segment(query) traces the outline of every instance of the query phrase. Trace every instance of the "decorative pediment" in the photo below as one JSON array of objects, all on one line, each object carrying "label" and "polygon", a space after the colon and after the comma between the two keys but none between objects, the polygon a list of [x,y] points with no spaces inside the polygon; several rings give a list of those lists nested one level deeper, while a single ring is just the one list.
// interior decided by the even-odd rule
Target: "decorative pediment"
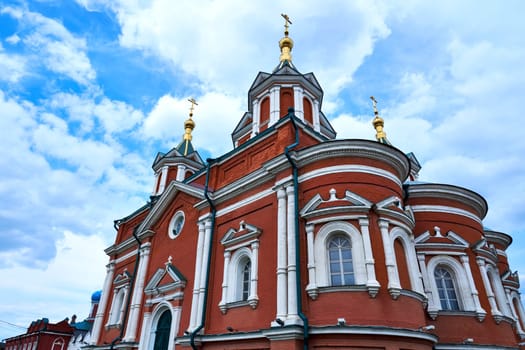
[{"label": "decorative pediment", "polygon": [[503,285],[505,286],[509,286],[513,287],[517,290],[519,290],[520,286],[519,275],[518,271],[511,272],[510,270],[506,270],[501,276]]},{"label": "decorative pediment", "polygon": [[439,226],[435,226],[432,232],[431,231],[427,231],[417,236],[415,240],[416,248],[450,249],[463,250],[469,247],[469,243],[459,235],[453,231],[449,231],[443,234]]},{"label": "decorative pediment", "polygon": [[233,228],[229,229],[221,240],[221,242],[225,247],[229,247],[241,245],[245,245],[249,244],[254,241],[256,241],[261,234],[262,230],[255,226],[247,223],[241,220],[238,230]]},{"label": "decorative pediment", "polygon": [[335,189],[331,189],[328,195],[328,199],[324,200],[320,194],[316,194],[303,208],[300,213],[302,217],[308,218],[309,217],[313,217],[318,215],[331,214],[342,212],[362,212],[367,211],[372,207],[372,202],[352,192],[347,190],[342,198],[338,198],[337,193]]},{"label": "decorative pediment", "polygon": [[180,272],[172,263],[172,257],[170,256],[165,264],[165,268],[159,268],[155,273],[146,286],[144,291],[146,295],[150,295],[164,294],[169,292],[173,292],[184,288],[186,284],[187,280]]},{"label": "decorative pediment", "polygon": [[113,283],[116,288],[121,287],[130,283],[132,276],[127,270],[124,270],[122,273],[117,275],[114,280]]}]

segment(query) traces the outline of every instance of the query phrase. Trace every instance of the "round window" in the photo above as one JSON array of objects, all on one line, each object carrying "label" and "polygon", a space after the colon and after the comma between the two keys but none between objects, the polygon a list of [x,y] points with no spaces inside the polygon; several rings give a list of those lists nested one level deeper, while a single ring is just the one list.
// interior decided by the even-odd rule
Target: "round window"
[{"label": "round window", "polygon": [[175,239],[180,233],[184,225],[184,213],[181,211],[177,211],[179,212],[176,212],[171,221],[169,226],[169,230],[168,233],[170,238]]}]

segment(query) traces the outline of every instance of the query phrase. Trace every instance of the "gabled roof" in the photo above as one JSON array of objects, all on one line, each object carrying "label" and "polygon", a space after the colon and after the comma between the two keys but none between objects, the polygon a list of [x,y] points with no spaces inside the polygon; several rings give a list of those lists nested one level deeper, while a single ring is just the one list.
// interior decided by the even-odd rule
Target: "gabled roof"
[{"label": "gabled roof", "polygon": [[171,263],[171,257],[167,261],[165,268],[159,268],[152,277],[144,289],[144,293],[147,295],[151,295],[164,293],[178,289],[184,288],[186,284],[187,280],[183,274]]},{"label": "gabled roof", "polygon": [[199,169],[204,163],[198,152],[193,147],[191,141],[183,140],[177,147],[173,148],[167,153],[158,152],[156,156],[154,161],[152,167],[155,171],[163,162],[167,161],[184,162],[184,163],[188,162]]}]

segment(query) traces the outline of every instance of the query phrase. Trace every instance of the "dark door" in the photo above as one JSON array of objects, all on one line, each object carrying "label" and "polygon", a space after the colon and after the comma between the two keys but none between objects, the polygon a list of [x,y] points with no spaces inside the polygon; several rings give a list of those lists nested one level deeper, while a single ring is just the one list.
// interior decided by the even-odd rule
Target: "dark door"
[{"label": "dark door", "polygon": [[163,312],[158,321],[155,333],[155,339],[154,346],[153,350],[168,350],[170,330],[171,326],[171,319],[172,321],[171,312],[167,310]]}]

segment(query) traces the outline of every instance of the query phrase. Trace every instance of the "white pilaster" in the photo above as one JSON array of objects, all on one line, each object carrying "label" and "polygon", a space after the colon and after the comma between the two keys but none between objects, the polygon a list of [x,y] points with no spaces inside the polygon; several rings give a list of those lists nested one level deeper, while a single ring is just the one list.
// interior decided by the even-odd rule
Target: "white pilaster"
[{"label": "white pilaster", "polygon": [[278,203],[277,222],[277,292],[277,309],[276,318],[285,319],[288,313],[287,302],[287,238],[286,234],[287,226],[287,217],[286,213],[287,209],[286,200],[286,192],[283,188],[279,188],[277,192]]},{"label": "white pilaster", "polygon": [[389,234],[388,229],[389,223],[385,220],[379,219],[379,225],[383,242],[384,251],[385,255],[385,262],[387,270],[388,282],[388,288],[389,292],[394,299],[397,299],[401,288],[397,269],[397,265],[393,249],[393,243]]},{"label": "white pilaster", "polygon": [[426,295],[428,304],[427,309],[430,315],[434,320],[437,315],[439,309],[439,305],[435,305],[431,286],[425,260],[425,254],[418,254],[417,257],[419,263],[423,285],[424,291]]},{"label": "white pilaster", "polygon": [[[521,320],[523,316],[523,311],[519,306],[519,310],[516,310],[514,303],[513,304],[511,293],[509,289],[505,287],[506,296],[509,304],[513,319],[515,320],[516,329],[518,334],[523,338],[524,334],[524,330],[523,329]],[[521,307],[521,303],[519,303],[520,305]]]},{"label": "white pilaster", "polygon": [[312,108],[314,128],[315,131],[320,132],[320,109],[319,102],[316,98],[313,102],[313,108]]},{"label": "white pilaster", "polygon": [[308,284],[306,288],[307,292],[311,298],[315,300],[318,295],[318,290],[316,280],[316,270],[314,248],[314,225],[311,224],[306,226],[307,240],[308,263],[307,263],[309,278]]},{"label": "white pilaster", "polygon": [[126,328],[126,334],[123,341],[130,342],[134,342],[136,338],[139,317],[139,313],[141,305],[145,281],[146,273],[149,261],[151,243],[145,243],[140,248],[140,259],[134,286],[131,303],[129,311],[129,316]]},{"label": "white pilaster", "polygon": [[163,166],[162,169],[161,174],[160,181],[158,189],[157,194],[159,194],[163,193],[164,190],[166,185],[168,168],[167,166]]},{"label": "white pilaster", "polygon": [[107,307],[113,279],[115,268],[115,261],[109,263],[106,267],[106,276],[104,282],[100,300],[96,315],[94,322],[90,340],[90,345],[96,345],[98,340],[103,323],[105,312]]},{"label": "white pilaster", "polygon": [[148,344],[150,340],[148,335],[150,334],[151,330],[151,312],[145,312],[143,316],[143,319],[141,333],[139,344],[139,350],[146,349],[148,349]]},{"label": "white pilaster", "polygon": [[485,263],[484,259],[477,257],[476,261],[479,267],[482,280],[484,285],[491,309],[491,314],[496,317],[501,318],[501,313],[497,305],[493,291],[492,287],[489,280]]},{"label": "white pilaster", "polygon": [[287,255],[288,263],[287,267],[288,287],[288,315],[287,319],[293,322],[298,319],[297,297],[296,290],[296,260],[295,219],[295,211],[294,188],[292,185],[286,188],[287,200],[287,248],[288,253]]},{"label": "white pilaster", "polygon": [[248,298],[252,307],[257,305],[256,301],[258,300],[257,288],[258,284],[258,257],[259,243],[254,241],[251,245],[252,252],[251,265],[251,273],[250,290],[250,294]]},{"label": "white pilaster", "polygon": [[486,314],[485,310],[481,306],[477,289],[475,285],[470,266],[469,259],[467,255],[461,255],[460,259],[467,275],[467,279],[471,290],[472,299],[475,307],[477,316],[480,321],[483,320]]},{"label": "white pilaster", "polygon": [[268,126],[269,127],[274,124],[279,120],[281,111],[280,110],[280,86],[275,86],[270,89],[270,118]]},{"label": "white pilaster", "polygon": [[158,171],[155,175],[154,186],[153,185],[152,195],[156,195],[157,193],[157,189],[159,185],[159,175]]},{"label": "white pilaster", "polygon": [[219,308],[221,309],[221,312],[225,313],[226,311],[226,306],[228,295],[228,281],[229,277],[228,275],[231,256],[231,252],[229,251],[225,251],[224,254],[224,262],[223,275],[222,292],[222,296],[221,300],[219,304]]},{"label": "white pilaster", "polygon": [[260,128],[260,103],[259,99],[254,99],[252,106],[252,129],[251,138],[255,137],[259,132]]},{"label": "white pilaster", "polygon": [[195,270],[193,288],[193,296],[192,301],[190,318],[190,322],[188,330],[191,331],[197,327],[197,316],[199,301],[199,286],[202,267],[202,259],[204,240],[204,223],[199,221],[198,228],[198,240],[196,249]]},{"label": "white pilaster", "polygon": [[179,164],[177,168],[176,182],[177,181],[179,181],[180,182],[184,180],[186,172],[186,166],[183,164]]},{"label": "white pilaster", "polygon": [[[199,301],[197,311],[197,323],[203,321],[198,318],[202,317],[202,312],[204,308],[204,296],[206,285],[206,271],[208,266],[208,262],[211,257],[208,255],[210,244],[211,244],[210,239],[212,226],[211,225],[211,219],[206,219],[204,226],[204,241],[202,257],[201,270],[199,286]],[[198,324],[195,325],[198,326]]]},{"label": "white pilaster", "polygon": [[363,218],[358,220],[360,225],[363,242],[365,259],[365,265],[367,276],[367,280],[366,285],[368,289],[369,293],[372,297],[376,296],[379,290],[380,285],[376,278],[375,271],[375,261],[373,257],[373,253],[371,243],[369,231],[369,219]]},{"label": "white pilaster", "polygon": [[298,86],[294,86],[293,88],[294,94],[294,104],[295,114],[300,120],[304,122],[304,108],[303,103],[304,91],[302,87]]}]

